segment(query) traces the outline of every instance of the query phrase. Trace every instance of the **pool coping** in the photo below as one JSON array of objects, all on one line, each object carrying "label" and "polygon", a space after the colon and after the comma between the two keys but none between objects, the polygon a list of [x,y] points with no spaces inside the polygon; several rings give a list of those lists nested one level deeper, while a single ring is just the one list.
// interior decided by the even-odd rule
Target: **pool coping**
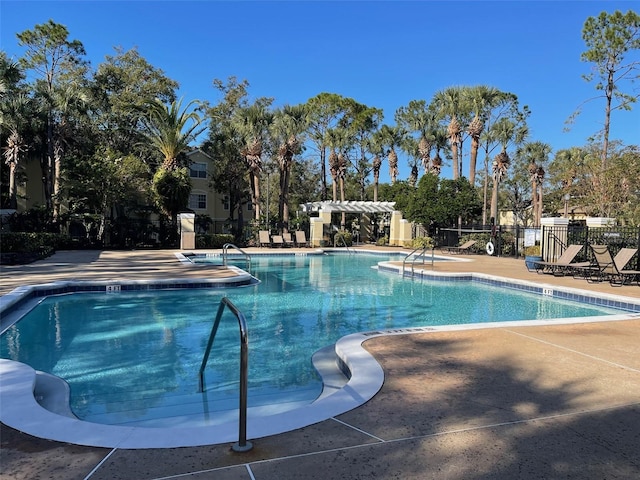
[{"label": "pool coping", "polygon": [[73,293],[115,293],[121,291],[150,291],[191,288],[223,288],[231,286],[237,286],[250,285],[256,279],[248,273],[235,266],[227,266],[236,275],[223,278],[180,278],[133,280],[122,279],[118,280],[67,280],[41,284],[20,286],[0,297],[0,335],[14,322],[7,320],[9,312],[25,308],[33,308],[28,304],[33,300],[45,298],[46,296]]},{"label": "pool coping", "polygon": [[[518,285],[520,289],[566,298],[559,295],[572,295],[586,298],[599,297],[609,303],[633,305],[635,311],[613,315],[560,319],[534,320],[377,330],[350,334],[338,340],[334,348],[339,365],[350,372],[350,378],[344,386],[325,393],[311,404],[274,415],[253,417],[249,411],[247,438],[254,439],[289,431],[323,421],[358,407],[373,397],[384,384],[384,372],[373,356],[367,352],[363,345],[369,339],[380,336],[477,329],[586,323],[640,319],[640,301],[623,296],[590,292],[574,288],[562,287],[478,273],[442,273],[415,269],[412,276],[445,280],[470,280],[510,286]],[[28,365],[0,358],[0,406],[0,421],[9,426],[38,437],[82,445],[123,449],[166,448],[207,445],[234,442],[239,438],[237,421],[212,426],[157,428],[105,425],[87,422],[54,413],[42,407],[33,395],[38,373]],[[386,262],[379,262],[378,268],[407,276],[401,266]],[[107,285],[115,282],[57,282],[43,285],[39,292],[54,285],[74,283]],[[181,280],[181,284],[200,284],[201,280]],[[135,284],[158,284],[155,280],[131,282]]]}]

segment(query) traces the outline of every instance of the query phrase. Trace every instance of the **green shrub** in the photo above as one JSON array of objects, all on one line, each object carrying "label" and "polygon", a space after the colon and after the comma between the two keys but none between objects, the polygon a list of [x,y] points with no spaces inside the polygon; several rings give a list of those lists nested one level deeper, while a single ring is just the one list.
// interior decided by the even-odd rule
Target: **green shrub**
[{"label": "green shrub", "polygon": [[201,249],[207,248],[212,249],[220,249],[227,243],[234,243],[234,236],[230,234],[207,234],[205,235],[196,235],[196,248]]},{"label": "green shrub", "polygon": [[413,239],[412,242],[411,247],[416,248],[433,248],[434,246],[434,242],[432,238],[427,236],[425,237],[418,237]]},{"label": "green shrub", "polygon": [[0,250],[4,253],[24,253],[50,251],[51,253],[62,246],[68,243],[68,239],[65,235],[50,233],[7,232],[0,235]]},{"label": "green shrub", "polygon": [[389,240],[388,236],[384,235],[386,236],[380,238],[376,241],[376,245],[379,246],[383,246],[388,245],[389,241]]},{"label": "green shrub", "polygon": [[[351,232],[345,231],[340,231],[335,234],[334,241],[335,246],[339,247],[344,245],[346,242],[346,246],[352,246],[353,242],[353,240]],[[343,242],[339,239],[344,239],[344,242]]]}]

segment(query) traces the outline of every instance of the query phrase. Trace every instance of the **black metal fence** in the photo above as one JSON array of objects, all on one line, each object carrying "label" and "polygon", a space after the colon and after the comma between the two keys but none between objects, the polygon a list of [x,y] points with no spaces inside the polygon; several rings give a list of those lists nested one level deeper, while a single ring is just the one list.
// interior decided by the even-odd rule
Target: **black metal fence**
[{"label": "black metal fence", "polygon": [[[461,244],[469,240],[473,240],[477,242],[471,249],[477,253],[485,253],[492,251],[491,255],[500,256],[510,256],[517,257],[523,255],[524,243],[526,232],[532,230],[519,226],[470,225],[457,228],[437,228],[432,233],[432,237],[435,241],[437,247],[456,246]],[[491,246],[487,246],[490,242]]]},{"label": "black metal fence", "polygon": [[[622,248],[640,248],[640,227],[600,226],[578,225],[532,227],[479,225],[465,226],[458,228],[438,228],[432,234],[437,246],[456,246],[468,240],[476,240],[475,251],[479,253],[486,253],[487,243],[491,242],[494,250],[492,255],[520,257],[524,256],[526,247],[530,245],[540,245],[541,249],[540,255],[544,258],[557,258],[570,244],[580,244],[585,246],[576,261],[583,261],[592,260],[589,245],[607,245],[614,256]],[[629,268],[640,269],[640,255],[636,255]]]},{"label": "black metal fence", "polygon": [[[623,248],[635,248],[640,249],[640,227],[602,226],[570,225],[568,226],[543,226],[542,231],[542,257],[547,258],[557,258],[568,245],[577,244],[585,246],[576,259],[576,261],[593,261],[590,245],[607,245],[613,257]],[[633,269],[640,269],[640,255],[636,255],[627,267]]]}]

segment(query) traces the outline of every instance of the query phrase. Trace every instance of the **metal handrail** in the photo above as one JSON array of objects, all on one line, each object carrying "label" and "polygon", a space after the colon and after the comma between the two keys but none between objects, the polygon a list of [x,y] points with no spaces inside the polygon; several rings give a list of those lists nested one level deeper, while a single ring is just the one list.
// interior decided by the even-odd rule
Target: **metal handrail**
[{"label": "metal handrail", "polygon": [[339,232],[334,235],[334,247],[337,247],[337,238],[341,238],[343,243],[349,254],[354,254],[355,256],[355,251],[350,250],[345,238],[343,234]]},{"label": "metal handrail", "polygon": [[231,243],[227,243],[223,245],[223,265],[227,267],[227,260],[228,250],[229,248],[233,248],[243,254],[247,263],[247,269],[250,270],[251,266],[251,256],[243,250],[235,245]]},{"label": "metal handrail", "polygon": [[418,259],[422,257],[422,263],[424,266],[425,260],[425,254],[428,249],[431,249],[431,264],[432,270],[434,265],[434,253],[435,249],[432,247],[418,247],[408,254],[403,260],[402,270],[402,274],[404,277],[405,266],[409,258],[413,255],[419,250],[421,249],[421,253],[414,258],[411,264],[411,273],[413,277],[415,264]]},{"label": "metal handrail", "polygon": [[246,440],[247,416],[248,365],[248,338],[247,323],[245,317],[231,301],[227,297],[223,297],[220,302],[199,372],[199,392],[204,392],[204,372],[214,340],[225,306],[229,308],[236,317],[238,321],[240,333],[240,387],[239,410],[239,439],[237,443],[233,445],[233,451],[242,452],[252,449],[252,444]]}]

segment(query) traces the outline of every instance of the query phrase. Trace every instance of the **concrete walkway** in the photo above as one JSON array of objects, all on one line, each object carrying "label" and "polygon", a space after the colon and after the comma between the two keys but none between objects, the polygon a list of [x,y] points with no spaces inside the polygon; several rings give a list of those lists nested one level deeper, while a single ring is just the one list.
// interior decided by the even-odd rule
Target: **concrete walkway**
[{"label": "concrete walkway", "polygon": [[[366,404],[339,416],[292,432],[254,440],[254,450],[237,454],[226,445],[168,449],[126,450],[83,447],[34,438],[2,425],[1,438],[0,479],[154,479],[167,478],[240,480],[291,479],[573,479],[640,478],[640,319],[627,321],[527,327],[508,327],[377,337],[363,344],[383,366],[386,381],[380,392]],[[173,251],[149,252],[63,252],[29,266],[2,268],[2,294],[19,285],[65,279],[156,278],[228,274],[218,268],[196,269],[178,265]],[[639,298],[639,286],[619,287],[527,272],[522,260],[477,256],[460,256],[469,262],[436,264],[436,270],[475,271]]]}]

